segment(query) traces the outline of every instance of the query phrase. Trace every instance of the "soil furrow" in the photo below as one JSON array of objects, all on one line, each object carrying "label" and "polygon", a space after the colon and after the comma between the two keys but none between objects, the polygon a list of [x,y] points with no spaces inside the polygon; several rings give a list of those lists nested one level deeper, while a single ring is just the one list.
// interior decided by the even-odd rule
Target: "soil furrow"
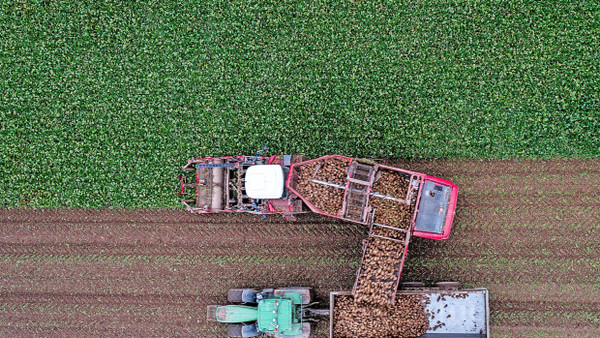
[{"label": "soil furrow", "polygon": [[63,305],[67,304],[90,305],[112,305],[110,306],[125,305],[188,306],[196,306],[220,300],[221,297],[205,297],[201,298],[195,294],[178,295],[166,294],[128,294],[124,293],[118,294],[78,293],[42,293],[20,292],[3,292],[0,296],[0,302],[5,304],[9,303],[16,304],[40,304]]},{"label": "soil furrow", "polygon": [[521,300],[525,299],[534,301],[539,300],[554,299],[557,301],[566,302],[595,303],[599,301],[598,292],[600,292],[600,286],[597,284],[559,284],[547,282],[542,283],[520,284],[501,284],[490,287],[490,291],[494,299],[499,302]]},{"label": "soil furrow", "polygon": [[[369,232],[364,226],[310,214],[300,216],[298,222],[290,223],[277,214],[266,219],[253,215],[191,215],[182,210],[50,210],[0,209],[0,334],[7,336],[21,335],[196,336],[216,337],[225,335],[225,327],[205,322],[205,305],[225,302],[227,289],[237,287],[274,287],[296,285],[313,286],[317,298],[325,307],[330,290],[352,289],[361,254],[360,242]],[[402,276],[403,281],[413,280],[429,283],[445,280],[457,280],[470,287],[484,286],[490,288],[492,333],[496,336],[542,334],[596,336],[600,332],[598,280],[600,243],[600,160],[520,160],[516,161],[424,161],[407,163],[402,167],[453,180],[460,189],[455,221],[450,238],[444,242],[413,237]]]},{"label": "soil furrow", "polygon": [[505,337],[509,338],[516,337],[565,337],[596,338],[600,336],[600,327],[588,327],[590,326],[574,327],[571,325],[551,327],[550,325],[541,325],[541,327],[533,327],[527,323],[520,325],[512,325],[494,325],[494,337]]},{"label": "soil furrow", "polygon": [[[238,256],[250,255],[260,251],[265,257],[283,255],[288,252],[301,249],[300,256],[304,253],[311,253],[316,254],[316,250],[322,255],[336,255],[340,253],[344,254],[343,248],[360,246],[360,238],[319,239],[308,245],[302,245],[302,238],[286,238],[273,246],[254,240],[233,240],[220,246],[211,246],[211,242],[204,240],[200,242],[186,245],[182,243],[176,244],[165,242],[160,244],[140,243],[135,244],[127,243],[107,243],[103,242],[79,243],[29,243],[25,244],[19,243],[0,243],[0,256],[28,256],[69,255],[73,256],[92,255],[115,256],[139,255],[148,256],[192,256],[215,255],[226,255],[233,252]],[[346,250],[346,254],[355,255],[357,250]]]}]

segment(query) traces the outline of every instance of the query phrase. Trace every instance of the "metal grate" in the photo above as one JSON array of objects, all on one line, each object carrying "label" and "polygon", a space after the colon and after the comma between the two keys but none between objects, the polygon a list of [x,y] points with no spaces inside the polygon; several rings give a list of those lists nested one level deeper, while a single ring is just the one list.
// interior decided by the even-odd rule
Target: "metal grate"
[{"label": "metal grate", "polygon": [[363,222],[365,221],[367,211],[366,208],[368,200],[367,186],[354,183],[350,183],[346,195],[346,199],[344,204],[343,215],[344,218],[356,221]]},{"label": "metal grate", "polygon": [[376,169],[376,167],[369,165],[359,163],[355,161],[350,165],[350,173],[348,179],[351,182],[368,186],[372,186],[374,180],[374,176]]}]

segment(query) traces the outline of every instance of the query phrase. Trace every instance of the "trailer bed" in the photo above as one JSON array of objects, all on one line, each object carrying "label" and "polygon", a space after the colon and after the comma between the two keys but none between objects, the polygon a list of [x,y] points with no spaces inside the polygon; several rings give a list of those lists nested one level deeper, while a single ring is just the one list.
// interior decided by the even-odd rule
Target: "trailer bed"
[{"label": "trailer bed", "polygon": [[[487,289],[474,289],[470,290],[447,291],[417,292],[422,294],[430,301],[426,306],[426,310],[430,315],[430,328],[423,337],[437,337],[442,335],[446,337],[450,334],[456,334],[461,336],[476,337],[487,337],[488,327],[487,323],[488,319],[488,312],[487,308],[488,300],[488,294]],[[412,293],[409,291],[404,291],[404,293]]]},{"label": "trailer bed", "polygon": [[[479,338],[489,337],[489,301],[488,290],[485,288],[480,288],[456,290],[444,290],[437,288],[430,288],[425,287],[408,290],[400,290],[397,294],[416,294],[421,295],[430,301],[424,309],[429,316],[429,328],[423,337],[456,337]],[[353,294],[349,291],[332,291],[330,294],[330,338],[334,338],[333,331],[335,320],[335,300],[336,296],[350,296]]]}]

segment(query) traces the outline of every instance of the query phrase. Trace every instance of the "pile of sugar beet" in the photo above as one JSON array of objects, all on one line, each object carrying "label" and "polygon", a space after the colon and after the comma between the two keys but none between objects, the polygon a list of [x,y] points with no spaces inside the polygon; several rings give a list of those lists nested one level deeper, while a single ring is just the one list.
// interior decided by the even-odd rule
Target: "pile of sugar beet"
[{"label": "pile of sugar beet", "polygon": [[[400,242],[378,237],[370,237],[367,244],[361,264],[354,295],[357,302],[364,304],[371,304],[381,306],[385,306],[391,302],[396,291],[400,266],[404,252],[405,242]],[[384,229],[384,231],[392,232],[394,230]]]},{"label": "pile of sugar beet", "polygon": [[[335,337],[415,337],[425,334],[429,326],[429,315],[425,312],[426,298],[417,294],[396,294],[394,305],[390,305],[392,297],[397,291],[397,283],[401,260],[406,243],[377,237],[369,237],[361,265],[361,272],[358,278],[354,296],[340,296],[336,297],[334,313],[335,315],[333,332]],[[371,232],[384,236],[400,239],[403,235],[397,231],[384,228],[380,228],[378,232]]]},{"label": "pile of sugar beet", "polygon": [[349,161],[345,159],[335,158],[317,161],[305,164],[301,167],[298,177],[296,190],[318,209],[329,215],[336,216],[340,210],[343,203],[344,189],[326,185],[314,182],[314,180],[335,184],[340,186],[345,184],[347,176]]},{"label": "pile of sugar beet", "polygon": [[379,176],[372,186],[372,191],[382,195],[390,197],[395,199],[387,199],[374,196],[370,198],[369,206],[374,210],[375,214],[374,223],[389,225],[405,229],[409,229],[413,211],[414,201],[410,201],[410,205],[397,200],[406,201],[409,185],[408,178],[398,172],[386,170],[380,170]]},{"label": "pile of sugar beet", "polygon": [[[402,257],[409,239],[409,229],[412,217],[412,206],[396,200],[371,197],[371,204],[375,213],[375,221],[372,227],[363,256],[355,290],[355,296],[357,301],[364,304],[372,304],[380,306],[385,306],[390,303],[397,290],[399,279]],[[402,175],[383,170],[373,186],[373,190],[379,194],[401,200],[405,200],[408,188],[408,182]],[[406,231],[406,232],[377,225],[382,224],[396,227]],[[387,204],[390,208],[382,208]]]},{"label": "pile of sugar beet", "polygon": [[[337,296],[335,306],[335,319],[333,331],[335,337],[415,337],[425,333],[429,325],[428,316],[425,311],[426,299],[419,295],[397,295],[393,306],[389,304],[396,290],[401,260],[407,241],[407,233],[375,225],[381,224],[394,226],[408,231],[411,223],[414,205],[413,201],[408,201],[410,205],[406,203],[409,186],[409,178],[398,172],[384,169],[380,171],[370,191],[387,198],[371,196],[369,204],[375,211],[374,224],[371,234],[395,239],[396,241],[374,236],[369,237],[361,265],[361,270],[355,292],[355,296]],[[297,189],[304,196],[317,208],[327,214],[336,216],[342,207],[344,190],[336,187],[325,185],[312,181],[316,180],[341,186],[345,184],[349,162],[344,159],[332,158],[303,165],[299,174]]]},{"label": "pile of sugar beet", "polygon": [[405,294],[403,295],[397,295],[394,306],[379,306],[371,304],[364,304],[356,301],[352,295],[336,296],[334,312],[335,316],[334,320],[333,337],[339,338],[346,337],[417,337],[425,334],[429,326],[429,316],[425,310],[427,299],[421,295],[413,294]]},{"label": "pile of sugar beet", "polygon": [[[341,158],[330,158],[305,164],[301,167],[298,176],[296,189],[315,207],[328,215],[337,216],[343,205],[344,191],[343,187],[346,182],[349,160]],[[372,197],[369,204],[375,211],[375,222],[406,228],[410,226],[410,217],[412,213],[412,207],[396,200]],[[380,170],[379,176],[373,186],[371,191],[400,200],[405,200],[409,186],[408,179],[400,173],[388,170]],[[314,181],[326,182],[337,186],[325,185]]]}]

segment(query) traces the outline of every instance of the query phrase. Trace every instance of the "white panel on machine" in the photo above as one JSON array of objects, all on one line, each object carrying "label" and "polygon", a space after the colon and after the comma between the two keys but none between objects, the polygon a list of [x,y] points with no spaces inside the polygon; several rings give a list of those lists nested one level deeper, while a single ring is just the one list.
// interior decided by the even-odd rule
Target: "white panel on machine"
[{"label": "white panel on machine", "polygon": [[284,189],[284,177],[283,168],[279,165],[256,165],[248,168],[245,177],[245,183],[246,193],[250,198],[259,199],[277,199],[282,197]]}]

